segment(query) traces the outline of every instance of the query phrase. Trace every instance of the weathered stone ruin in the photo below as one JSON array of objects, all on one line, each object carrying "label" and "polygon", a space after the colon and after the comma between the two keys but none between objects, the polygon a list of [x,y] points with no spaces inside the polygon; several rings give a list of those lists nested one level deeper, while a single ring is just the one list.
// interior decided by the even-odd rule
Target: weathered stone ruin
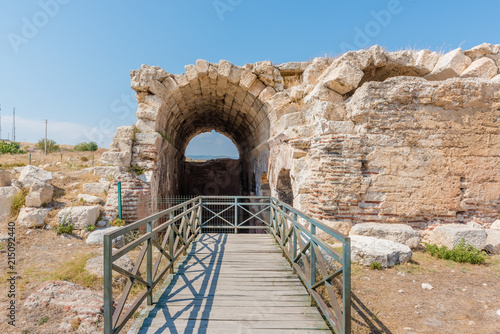
[{"label": "weathered stone ruin", "polygon": [[[270,193],[325,222],[350,226],[359,223],[403,223],[420,229],[436,223],[462,223],[474,219],[487,226],[500,216],[500,45],[483,44],[466,51],[457,49],[443,55],[426,50],[388,52],[378,46],[344,54],[336,58],[317,58],[309,62],[294,62],[277,65],[264,61],[240,67],[222,59],[218,64],[202,60],[185,67],[185,73],[173,75],[158,67],[145,65],[130,74],[138,103],[136,126],[119,127],[109,151],[102,156],[101,164],[144,170],[131,191],[152,198],[185,194],[186,163],[184,153],[190,139],[203,132],[215,130],[230,137],[239,149],[240,157],[238,175],[242,195]],[[270,184],[262,182],[264,172]],[[217,188],[207,195],[217,195]],[[108,208],[115,203],[108,198]]]}]

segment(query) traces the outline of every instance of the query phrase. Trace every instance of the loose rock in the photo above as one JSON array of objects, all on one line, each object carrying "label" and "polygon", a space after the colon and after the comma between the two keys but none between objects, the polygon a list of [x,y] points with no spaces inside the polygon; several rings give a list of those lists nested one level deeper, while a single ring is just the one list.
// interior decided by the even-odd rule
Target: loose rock
[{"label": "loose rock", "polygon": [[407,246],[393,241],[364,236],[355,236],[357,235],[351,237],[351,261],[368,266],[375,262],[381,263],[382,267],[391,267],[395,265],[404,263],[410,260],[412,255],[411,249]]}]

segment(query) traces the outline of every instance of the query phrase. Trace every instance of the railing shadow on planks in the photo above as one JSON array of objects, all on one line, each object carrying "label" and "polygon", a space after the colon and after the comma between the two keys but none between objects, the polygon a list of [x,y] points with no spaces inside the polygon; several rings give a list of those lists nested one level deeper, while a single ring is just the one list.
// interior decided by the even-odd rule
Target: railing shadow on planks
[{"label": "railing shadow on planks", "polygon": [[[181,256],[186,255],[189,246],[200,233],[238,233],[258,230],[262,230],[272,234],[287,259],[311,296],[311,300],[321,311],[328,323],[335,333],[351,333],[351,285],[350,238],[273,197],[251,196],[199,196],[108,233],[104,237],[104,333],[108,334],[119,333],[145,300],[152,306],[154,289],[167,273],[174,273],[174,265]],[[123,256],[135,252],[135,264],[131,273],[114,263]],[[113,285],[113,271],[126,277],[126,284],[119,289]],[[334,240],[342,247],[334,247],[325,241],[326,238]],[[112,247],[118,241],[122,246],[116,250]],[[133,286],[141,286],[143,291],[138,293]],[[132,291],[135,299],[127,304]]]}]

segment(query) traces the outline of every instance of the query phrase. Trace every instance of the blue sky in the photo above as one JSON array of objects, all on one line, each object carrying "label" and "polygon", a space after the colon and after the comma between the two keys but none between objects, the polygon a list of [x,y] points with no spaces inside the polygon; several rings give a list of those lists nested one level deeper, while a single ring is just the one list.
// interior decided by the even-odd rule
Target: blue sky
[{"label": "blue sky", "polygon": [[[358,49],[378,44],[392,50],[411,48],[449,51],[460,46],[465,49],[486,42],[500,44],[500,3],[496,1],[426,1],[422,0],[346,1],[308,1],[207,0],[159,1],[32,0],[14,1],[0,0],[0,99],[2,118],[2,137],[11,136],[11,108],[16,107],[17,140],[36,141],[44,135],[44,118],[49,120],[49,137],[62,144],[74,144],[83,140],[95,140],[100,145],[109,146],[117,126],[134,124],[136,104],[130,85],[129,71],[144,64],[157,65],[172,73],[184,72],[184,65],[194,63],[199,57],[214,62],[225,59],[239,65],[268,59],[275,63],[308,60],[318,56],[341,54],[346,49]],[[225,154],[233,144],[229,141],[216,141],[217,134],[209,133],[191,145],[188,150]]]}]

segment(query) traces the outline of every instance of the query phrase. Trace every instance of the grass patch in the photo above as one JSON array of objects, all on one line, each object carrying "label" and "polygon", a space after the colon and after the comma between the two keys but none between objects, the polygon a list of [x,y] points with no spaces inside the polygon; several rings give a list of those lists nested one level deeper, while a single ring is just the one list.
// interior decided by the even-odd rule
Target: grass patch
[{"label": "grass patch", "polygon": [[43,325],[48,322],[49,318],[50,317],[42,317],[42,318],[38,320],[37,324],[39,325]]},{"label": "grass patch", "polygon": [[53,280],[58,280],[69,281],[83,286],[87,288],[96,288],[102,286],[102,278],[96,275],[92,274],[88,272],[84,269],[86,264],[87,260],[92,257],[91,254],[86,254],[88,255],[78,257],[74,259],[64,263],[60,265],[58,269],[50,274],[50,278]]},{"label": "grass patch", "polygon": [[382,266],[380,262],[375,262],[377,261],[373,262],[370,264],[370,268],[373,270],[381,270]]},{"label": "grass patch", "polygon": [[16,162],[12,163],[4,163],[0,164],[0,168],[6,169],[16,167],[22,167],[26,166],[26,163]]},{"label": "grass patch", "polygon": [[125,226],[125,221],[121,219],[118,218],[114,220],[113,221],[111,224],[113,226],[120,227]]},{"label": "grass patch", "polygon": [[456,262],[462,263],[481,264],[485,262],[487,257],[485,252],[477,249],[468,244],[466,244],[464,238],[462,238],[459,244],[452,249],[448,249],[446,246],[438,247],[437,245],[425,244],[426,252],[430,253],[431,255],[440,259],[450,260]]},{"label": "grass patch", "polygon": [[25,200],[28,194],[28,190],[24,189],[21,190],[21,191],[17,193],[13,196],[10,209],[10,213],[12,217],[17,217],[21,209],[24,205],[25,204]]}]

